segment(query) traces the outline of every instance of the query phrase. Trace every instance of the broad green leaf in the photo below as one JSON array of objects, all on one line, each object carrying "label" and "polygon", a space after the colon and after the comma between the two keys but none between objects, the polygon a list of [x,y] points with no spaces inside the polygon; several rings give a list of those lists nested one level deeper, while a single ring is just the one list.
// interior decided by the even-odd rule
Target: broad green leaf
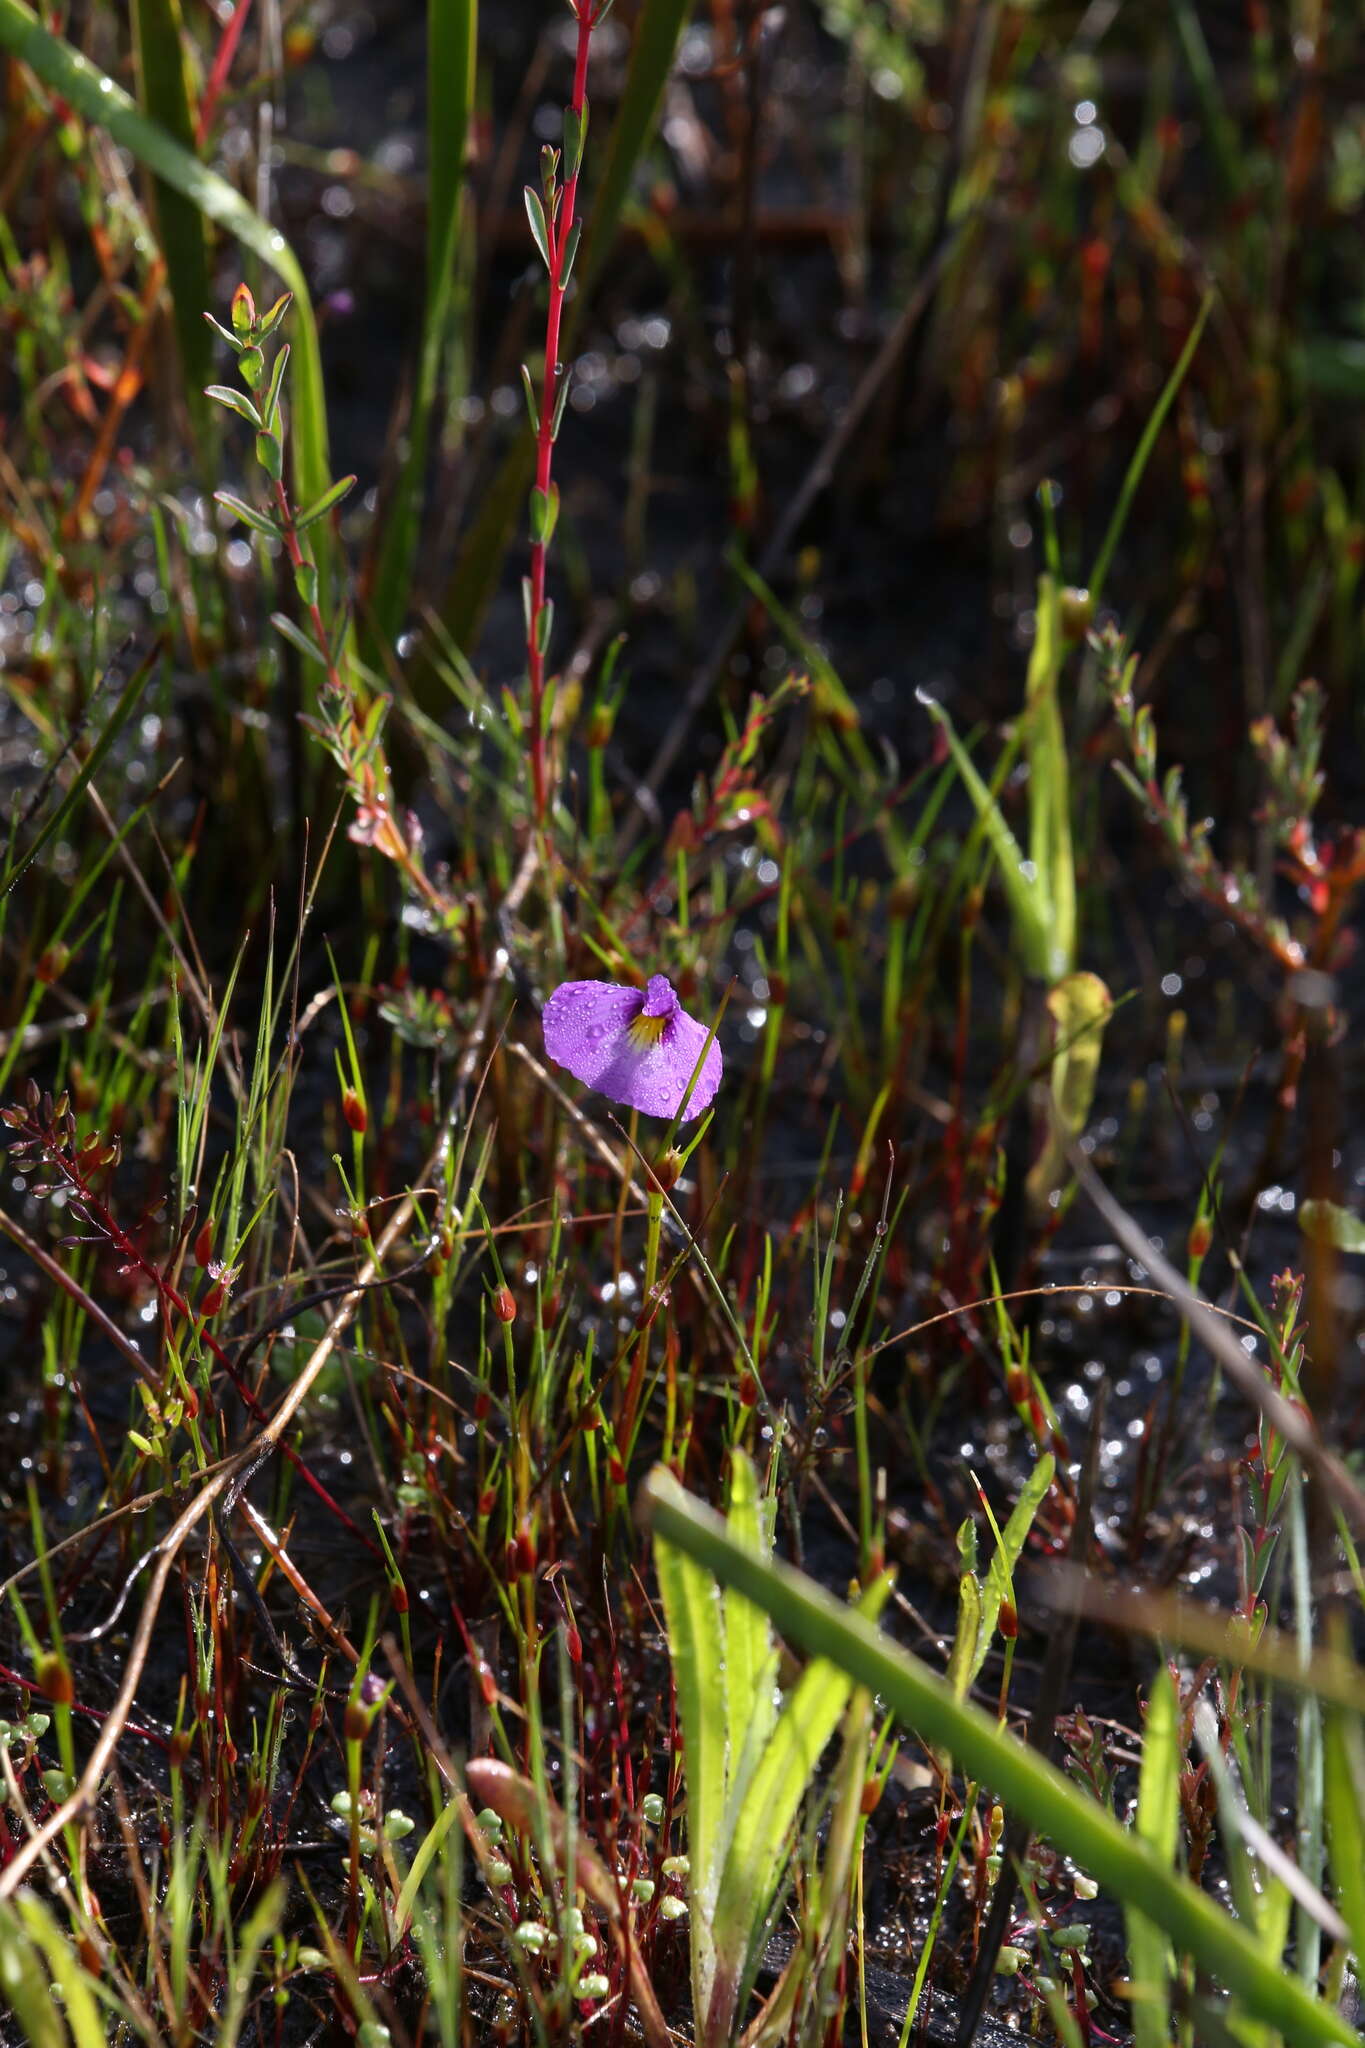
[{"label": "broad green leaf", "polygon": [[[202,315],[210,300],[210,273],[203,210],[173,183],[158,175],[154,180],[155,212],[184,378],[186,403],[197,435],[205,436],[209,415],[203,401],[203,388],[211,373],[211,350]],[[180,0],[133,0],[132,17],[139,97],[143,111],[190,158],[196,155],[186,67]]]},{"label": "broad green leaf", "polygon": [[947,1666],[947,1680],[957,1698],[965,1697],[989,1647],[989,1638],[983,1639],[981,1587],[974,1573],[969,1571],[962,1574],[959,1581],[959,1594],[952,1649]]},{"label": "broad green leaf", "polygon": [[1146,1914],[1256,2019],[1278,2026],[1295,2048],[1331,2043],[1360,2048],[1360,2038],[1341,2016],[1279,1967],[1279,1955],[1221,1908],[1208,1894],[1168,1867],[1151,1843],[1139,1839],[1063,1773],[969,1701],[958,1701],[945,1681],[910,1652],[886,1640],[865,1616],[849,1610],[802,1574],[775,1560],[758,1559],[731,1538],[721,1518],[685,1494],[673,1478],[654,1474],[642,1489],[641,1506],[659,1539],[683,1552],[727,1586],[737,1586],[765,1608],[782,1634],[815,1656],[826,1656],[866,1687],[924,1742],[949,1748],[969,1777],[989,1785],[1003,1802],[1126,1904]]},{"label": "broad green leaf", "polygon": [[1300,1225],[1304,1234],[1315,1241],[1346,1253],[1356,1254],[1365,1253],[1365,1221],[1343,1207],[1329,1200],[1308,1199],[1301,1204],[1299,1212]]},{"label": "broad green leaf", "polygon": [[[777,1650],[766,1615],[742,1594],[731,1590],[723,1601],[725,1708],[728,1745],[727,1765],[726,1832],[732,1828],[734,1811],[765,1748],[776,1717]],[[755,1467],[741,1451],[732,1455],[728,1500],[728,1523],[736,1538],[761,1557],[771,1554]]]},{"label": "broad green leaf", "polygon": [[1055,1050],[1051,1071],[1051,1097],[1057,1120],[1050,1124],[1042,1150],[1026,1177],[1030,1202],[1041,1210],[1054,1190],[1064,1184],[1067,1171],[1065,1141],[1079,1137],[1090,1111],[1096,1084],[1106,1022],[1113,1009],[1113,998],[1106,984],[1093,973],[1082,971],[1067,975],[1051,989],[1046,1000],[1053,1021]]},{"label": "broad green leaf", "polygon": [[[715,1961],[711,1935],[718,1885],[727,1771],[723,1626],[720,1593],[713,1575],[665,1537],[655,1543],[655,1559],[667,1627],[684,1753],[690,1869],[692,1963],[694,2008],[699,2014],[709,2008]],[[682,1488],[671,1475],[659,1474],[658,1483],[663,1492],[671,1488],[682,1498]]]},{"label": "broad green leaf", "polygon": [[[1174,1861],[1178,1835],[1180,1758],[1177,1739],[1177,1704],[1170,1674],[1164,1663],[1158,1669],[1150,1696],[1144,1729],[1135,1830],[1168,1868]],[[1168,2048],[1170,2037],[1170,1986],[1173,1970],[1171,1945],[1165,1934],[1138,1910],[1130,1907],[1125,1911],[1135,2048]]]},{"label": "broad green leaf", "polygon": [[[752,1941],[762,1930],[770,1902],[784,1874],[790,1835],[801,1803],[853,1691],[853,1681],[843,1669],[818,1656],[809,1663],[788,1695],[729,1832],[714,1916],[716,1973],[705,2036],[710,2041],[729,2041],[733,2027],[735,2001]],[[857,1611],[875,1622],[894,1583],[885,1574],[862,1595]]]}]

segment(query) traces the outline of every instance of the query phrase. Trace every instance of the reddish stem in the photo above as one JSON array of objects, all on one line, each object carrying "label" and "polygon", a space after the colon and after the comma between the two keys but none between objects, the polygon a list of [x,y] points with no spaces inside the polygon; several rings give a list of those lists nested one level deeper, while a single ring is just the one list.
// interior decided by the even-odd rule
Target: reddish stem
[{"label": "reddish stem", "polygon": [[[558,211],[549,228],[549,290],[545,346],[545,370],[536,443],[535,487],[549,498],[552,476],[554,417],[558,400],[560,375],[559,344],[565,291],[563,281],[565,258],[574,223],[579,173],[578,167],[562,186]],[[542,709],[545,683],[545,657],[540,645],[540,623],[545,605],[547,545],[543,540],[533,540],[530,557],[530,601],[528,607],[527,658],[530,693],[531,752],[534,808],[537,825],[544,822],[547,787]],[[590,40],[597,18],[596,0],[582,0],[575,8],[578,31],[571,105],[580,122],[584,113]]]},{"label": "reddish stem", "polygon": [[202,98],[196,124],[196,147],[202,147],[211,124],[217,101],[230,71],[251,6],[251,0],[238,0],[238,5],[222,36]]}]

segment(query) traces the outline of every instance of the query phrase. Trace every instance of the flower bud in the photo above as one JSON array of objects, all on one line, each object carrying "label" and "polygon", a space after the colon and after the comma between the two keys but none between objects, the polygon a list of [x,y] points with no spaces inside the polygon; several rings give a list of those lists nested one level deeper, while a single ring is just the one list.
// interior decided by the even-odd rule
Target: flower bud
[{"label": "flower bud", "polygon": [[345,1121],[353,1132],[362,1135],[367,1131],[368,1118],[365,1106],[354,1089],[348,1086],[344,1089],[342,1097],[342,1110]]},{"label": "flower bud", "polygon": [[248,334],[256,323],[256,308],[253,295],[246,283],[240,283],[234,293],[231,308],[231,321],[234,332],[241,336]]},{"label": "flower bud", "polygon": [[517,1313],[515,1300],[510,1290],[504,1284],[496,1290],[492,1298],[493,1313],[498,1321],[504,1325],[510,1325],[515,1319]]}]

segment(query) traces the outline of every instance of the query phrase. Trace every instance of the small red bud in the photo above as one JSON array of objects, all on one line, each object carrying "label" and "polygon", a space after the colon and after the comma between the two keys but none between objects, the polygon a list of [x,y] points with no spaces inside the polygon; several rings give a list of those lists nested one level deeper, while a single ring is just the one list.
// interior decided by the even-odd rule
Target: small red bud
[{"label": "small red bud", "polygon": [[1193,1260],[1201,1260],[1207,1255],[1212,1243],[1212,1223],[1210,1218],[1199,1214],[1192,1224],[1188,1235],[1187,1246],[1189,1257]]},{"label": "small red bud", "polygon": [[500,1323],[510,1325],[515,1319],[517,1313],[515,1300],[510,1290],[505,1285],[499,1287],[495,1292],[492,1299],[493,1312]]},{"label": "small red bud", "polygon": [[366,1108],[354,1089],[348,1086],[344,1089],[342,1097],[342,1108],[344,1119],[353,1132],[362,1135],[367,1131],[368,1117]]},{"label": "small red bud", "polygon": [[35,978],[44,985],[50,985],[59,980],[68,965],[70,957],[70,950],[62,941],[54,941],[41,953],[35,968]]},{"label": "small red bud", "polygon": [[528,1525],[524,1523],[518,1531],[515,1542],[515,1550],[518,1574],[524,1576],[531,1576],[535,1573],[537,1562],[537,1550],[534,1537]]},{"label": "small red bud", "polygon": [[221,1282],[216,1282],[203,1294],[197,1311],[202,1318],[207,1319],[218,1313],[226,1297],[226,1289]]},{"label": "small red bud", "polygon": [[70,1668],[59,1652],[51,1651],[39,1656],[36,1666],[36,1675],[39,1687],[50,1700],[59,1705],[70,1705],[74,1698],[74,1685]]},{"label": "small red bud", "polygon": [[998,1619],[999,1632],[1004,1640],[1013,1641],[1017,1639],[1018,1631],[1017,1609],[1010,1599],[1002,1599],[999,1610]]},{"label": "small red bud", "polygon": [[473,1417],[476,1423],[483,1423],[490,1413],[492,1402],[491,1396],[487,1389],[481,1387],[475,1397],[473,1408]]},{"label": "small red bud", "polygon": [[207,1268],[213,1256],[214,1240],[214,1218],[210,1215],[198,1231],[194,1243],[194,1258],[200,1268]]},{"label": "small red bud", "polygon": [[490,1516],[496,1507],[498,1498],[497,1489],[493,1487],[487,1487],[480,1494],[477,1505],[479,1516],[484,1519]]},{"label": "small red bud", "polygon": [[608,1454],[607,1464],[609,1476],[613,1485],[619,1487],[624,1486],[626,1481],[626,1468],[619,1456],[614,1451]]}]

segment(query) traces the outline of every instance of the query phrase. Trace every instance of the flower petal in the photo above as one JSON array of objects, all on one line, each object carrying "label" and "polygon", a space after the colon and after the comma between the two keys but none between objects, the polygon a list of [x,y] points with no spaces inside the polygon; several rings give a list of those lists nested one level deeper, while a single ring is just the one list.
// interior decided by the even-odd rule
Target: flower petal
[{"label": "flower petal", "polygon": [[546,1001],[542,1014],[545,1045],[550,1058],[589,1086],[599,1086],[599,1077],[618,1054],[622,1034],[643,1008],[640,990],[597,980],[564,982]]},{"label": "flower petal", "polygon": [[[708,1035],[708,1028],[682,1011],[666,977],[654,976],[645,997],[638,990],[596,981],[565,983],[550,996],[543,1012],[545,1042],[550,1058],[611,1099],[655,1117],[672,1118],[677,1114]],[[722,1078],[723,1061],[719,1043],[712,1043],[687,1103],[686,1120],[701,1114],[713,1099]],[[656,1024],[652,1032],[640,1029],[642,1018]]]}]

